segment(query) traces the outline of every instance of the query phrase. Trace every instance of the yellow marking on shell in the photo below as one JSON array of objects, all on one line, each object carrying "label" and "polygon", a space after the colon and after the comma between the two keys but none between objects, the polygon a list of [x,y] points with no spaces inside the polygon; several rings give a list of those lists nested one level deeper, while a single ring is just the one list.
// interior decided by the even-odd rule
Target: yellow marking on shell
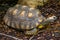
[{"label": "yellow marking on shell", "polygon": [[28,26],[27,24],[26,29],[29,29],[29,25]]},{"label": "yellow marking on shell", "polygon": [[33,26],[30,28],[35,28]]},{"label": "yellow marking on shell", "polygon": [[40,24],[36,22],[36,26],[38,26]]},{"label": "yellow marking on shell", "polygon": [[39,23],[40,22],[44,21],[42,19],[38,19]]},{"label": "yellow marking on shell", "polygon": [[20,15],[20,16],[24,16],[25,11],[22,11]]},{"label": "yellow marking on shell", "polygon": [[28,6],[22,6],[22,8],[26,7]]},{"label": "yellow marking on shell", "polygon": [[42,26],[41,24],[37,27],[41,29],[42,27],[43,29],[43,24]]},{"label": "yellow marking on shell", "polygon": [[33,10],[35,8],[31,8],[28,10]]},{"label": "yellow marking on shell", "polygon": [[13,12],[13,15],[17,15],[16,14],[18,10],[16,8]]},{"label": "yellow marking on shell", "polygon": [[19,26],[17,22],[16,24],[16,28],[20,29],[19,28]]},{"label": "yellow marking on shell", "polygon": [[33,15],[34,14],[30,13],[29,12],[28,17],[32,17]]},{"label": "yellow marking on shell", "polygon": [[21,28],[24,29],[24,25],[22,23]]}]

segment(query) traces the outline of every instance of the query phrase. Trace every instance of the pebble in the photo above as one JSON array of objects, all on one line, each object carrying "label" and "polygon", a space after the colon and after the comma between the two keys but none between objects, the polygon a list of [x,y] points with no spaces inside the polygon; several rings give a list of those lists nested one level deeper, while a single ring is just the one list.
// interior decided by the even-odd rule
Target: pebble
[{"label": "pebble", "polygon": [[55,39],[51,39],[49,40],[53,40]]},{"label": "pebble", "polygon": [[56,37],[60,37],[60,32],[54,32],[54,36]]}]

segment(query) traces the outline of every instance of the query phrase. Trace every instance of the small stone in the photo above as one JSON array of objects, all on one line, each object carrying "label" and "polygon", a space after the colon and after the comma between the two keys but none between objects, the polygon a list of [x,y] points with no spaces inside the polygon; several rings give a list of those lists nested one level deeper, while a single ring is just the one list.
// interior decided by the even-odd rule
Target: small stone
[{"label": "small stone", "polygon": [[20,39],[18,40],[22,40],[24,39]]},{"label": "small stone", "polygon": [[49,40],[53,40],[55,39],[51,39]]},{"label": "small stone", "polygon": [[54,36],[54,34],[51,35]]},{"label": "small stone", "polygon": [[41,37],[36,38],[39,39],[41,39]]},{"label": "small stone", "polygon": [[0,29],[2,27],[1,23],[0,25]]},{"label": "small stone", "polygon": [[54,32],[55,37],[60,37],[60,32]]}]

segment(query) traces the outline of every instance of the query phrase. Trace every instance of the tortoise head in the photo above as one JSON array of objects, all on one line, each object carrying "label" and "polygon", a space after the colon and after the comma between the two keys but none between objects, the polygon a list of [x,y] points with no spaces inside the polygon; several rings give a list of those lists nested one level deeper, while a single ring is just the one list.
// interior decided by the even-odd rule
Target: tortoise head
[{"label": "tortoise head", "polygon": [[56,16],[53,16],[49,17],[42,22],[42,23],[40,24],[45,25],[51,22],[53,22],[58,18]]}]

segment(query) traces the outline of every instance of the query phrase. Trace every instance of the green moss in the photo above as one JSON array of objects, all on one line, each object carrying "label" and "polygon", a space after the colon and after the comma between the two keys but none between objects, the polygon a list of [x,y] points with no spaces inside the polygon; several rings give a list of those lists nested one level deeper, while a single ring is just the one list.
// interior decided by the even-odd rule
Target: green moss
[{"label": "green moss", "polygon": [[19,0],[18,3],[18,4],[22,5],[26,5],[32,7],[36,7],[37,5],[41,6],[45,6],[43,5],[45,4],[49,1],[47,0]]}]

